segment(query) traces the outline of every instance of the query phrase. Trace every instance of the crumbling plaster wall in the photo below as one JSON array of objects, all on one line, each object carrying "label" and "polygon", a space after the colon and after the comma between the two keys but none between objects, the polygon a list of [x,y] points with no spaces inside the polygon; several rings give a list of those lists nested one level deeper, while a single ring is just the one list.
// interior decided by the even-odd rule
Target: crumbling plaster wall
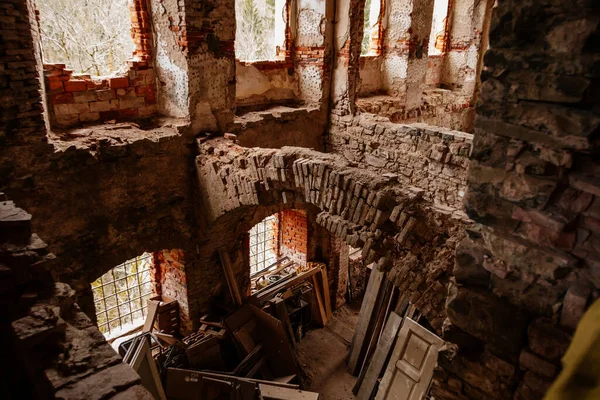
[{"label": "crumbling plaster wall", "polygon": [[299,91],[298,77],[294,73],[292,68],[287,68],[284,66],[280,68],[262,68],[258,65],[252,63],[236,62],[236,107],[245,106],[272,105],[293,103],[298,101]]},{"label": "crumbling plaster wall", "polygon": [[[383,22],[385,34],[382,55],[360,57],[360,80],[357,86],[359,109],[389,117],[405,123],[420,122],[466,131],[472,131],[477,80],[483,53],[487,45],[484,38],[493,1],[460,0],[452,3],[450,16],[448,50],[441,56],[428,57],[427,52],[431,22],[433,2],[397,0],[386,1],[386,10]],[[425,90],[443,88],[439,91]]]}]

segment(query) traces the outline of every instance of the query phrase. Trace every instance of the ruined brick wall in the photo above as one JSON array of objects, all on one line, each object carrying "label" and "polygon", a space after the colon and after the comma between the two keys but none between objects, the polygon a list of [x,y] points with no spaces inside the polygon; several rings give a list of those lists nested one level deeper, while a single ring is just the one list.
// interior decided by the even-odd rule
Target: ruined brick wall
[{"label": "ruined brick wall", "polygon": [[383,21],[384,41],[382,54],[374,57],[360,57],[360,81],[357,87],[359,109],[389,117],[396,121],[411,122],[421,122],[470,132],[473,128],[475,97],[478,73],[483,52],[487,44],[484,40],[492,2],[486,1],[461,0],[450,3],[447,45],[442,56],[427,56],[427,49],[431,24],[433,2],[423,1],[390,0],[386,2],[386,14]]},{"label": "ruined brick wall", "polygon": [[32,231],[31,216],[11,202],[3,198],[0,202],[0,257],[2,261],[3,290],[0,298],[4,311],[0,319],[0,336],[4,340],[0,355],[11,363],[0,363],[0,383],[7,398],[66,399],[79,399],[89,396],[91,389],[99,398],[124,398],[151,399],[152,397],[141,384],[140,377],[128,366],[123,363],[120,357],[106,341],[94,323],[80,310],[75,293],[68,285],[54,281],[52,270],[63,262],[47,251],[47,245]]},{"label": "ruined brick wall", "polygon": [[54,128],[68,128],[87,123],[113,121],[132,120],[149,118],[157,112],[156,99],[156,85],[152,63],[152,40],[148,4],[146,0],[137,0],[130,6],[131,22],[131,35],[136,47],[131,59],[128,63],[128,70],[125,74],[108,77],[93,77],[89,75],[73,75],[65,64],[44,64],[44,79],[47,110],[50,126]]},{"label": "ruined brick wall", "polygon": [[570,3],[549,1],[501,1],[493,10],[490,32],[490,48],[486,55],[465,206],[468,213],[478,224],[458,246],[455,269],[456,287],[452,288],[447,311],[449,319],[444,338],[459,345],[459,350],[452,362],[440,361],[451,374],[439,374],[448,387],[433,390],[436,398],[449,399],[461,398],[538,399],[542,397],[559,370],[560,358],[570,342],[570,335],[588,305],[598,296],[600,255],[598,244],[599,199],[598,170],[598,99],[590,94],[596,90],[598,55],[594,44],[599,33],[600,15],[596,2],[585,0]]},{"label": "ruined brick wall", "polygon": [[359,111],[386,117],[392,122],[405,124],[422,123],[471,133],[473,128],[474,111],[469,101],[456,92],[444,89],[425,89],[423,93],[423,102],[420,106],[410,109],[405,106],[405,102],[399,98],[382,95],[358,98],[355,105]]},{"label": "ruined brick wall", "polygon": [[164,250],[153,253],[154,265],[154,280],[156,287],[157,294],[173,299],[177,300],[179,308],[179,315],[180,333],[192,332],[192,324],[190,316],[189,304],[187,286],[187,276],[185,270],[185,260],[184,251],[180,249],[173,249],[171,250]]},{"label": "ruined brick wall", "polygon": [[138,62],[131,62],[131,68],[125,76],[98,78],[87,75],[72,75],[72,71],[66,69],[65,64],[44,64],[44,72],[50,125],[54,128],[68,128],[80,125],[84,123],[104,123],[108,121],[115,121],[147,119],[157,112],[156,99],[156,87],[153,69],[148,67],[141,67]]},{"label": "ruined brick wall", "polygon": [[308,249],[308,229],[307,212],[300,210],[284,210],[279,214],[280,222],[280,234],[281,236],[279,248],[281,258],[286,256],[300,265],[306,265]]},{"label": "ruined brick wall", "polygon": [[423,190],[423,197],[430,201],[455,208],[460,208],[466,185],[466,175],[472,143],[472,135],[465,133],[423,124],[403,125],[391,123],[384,118],[366,114],[361,114],[355,117],[334,117],[329,141],[332,151],[365,168],[397,174],[400,181]]},{"label": "ruined brick wall", "polygon": [[[218,246],[224,246],[230,237],[228,249],[234,256],[239,283],[243,288],[245,282],[241,249],[231,241],[232,232],[222,230],[233,221],[238,221],[238,226],[246,224],[245,219],[269,215],[275,209],[309,209],[308,220],[316,219],[316,225],[329,234],[324,236],[329,243],[328,260],[331,269],[329,278],[336,294],[339,290],[339,250],[329,235],[361,249],[364,263],[378,262],[375,268],[390,269],[390,278],[398,285],[405,285],[404,278],[417,286],[404,288],[406,296],[419,303],[430,321],[439,329],[445,317],[444,306],[456,242],[468,221],[464,214],[446,206],[438,207],[423,199],[423,191],[401,182],[395,174],[383,174],[368,167],[357,168],[339,155],[325,154],[299,148],[285,147],[279,150],[272,149],[242,148],[225,139],[215,139],[200,143],[200,155],[196,158],[198,177],[202,188],[212,188],[201,192],[202,206],[206,211],[208,226],[219,226],[207,232],[212,250],[206,252],[208,260]],[[322,260],[325,255],[314,251],[310,243],[314,237],[309,224],[308,260]],[[219,275],[218,265],[213,273]],[[409,272],[414,279],[406,278]],[[364,269],[364,264],[360,263],[359,269]],[[428,276],[422,280],[415,277]]]}]

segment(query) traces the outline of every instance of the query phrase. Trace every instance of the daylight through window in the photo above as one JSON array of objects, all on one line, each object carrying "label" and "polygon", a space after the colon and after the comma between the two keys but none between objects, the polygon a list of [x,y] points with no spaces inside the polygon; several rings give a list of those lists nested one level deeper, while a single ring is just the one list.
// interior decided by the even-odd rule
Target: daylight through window
[{"label": "daylight through window", "polygon": [[77,74],[87,74],[95,76],[102,76],[114,74],[126,68],[126,61],[131,59],[135,48],[131,35],[131,18],[129,6],[130,0],[87,0],[83,2],[79,0],[37,0],[36,3],[40,16],[41,37],[43,58],[45,63],[58,63],[65,64]]},{"label": "daylight through window", "polygon": [[435,0],[434,7],[428,51],[428,55],[441,55],[445,50],[446,35],[449,0]]},{"label": "daylight through window", "polygon": [[361,46],[361,55],[377,55],[377,47],[374,41],[378,38],[381,9],[381,0],[366,0],[364,14],[364,19],[363,38]]},{"label": "daylight through window", "polygon": [[249,234],[250,266],[250,274],[256,273],[270,266],[277,260],[278,244],[278,224],[279,220],[277,214],[265,218],[251,229]]},{"label": "daylight through window", "polygon": [[127,261],[108,272],[92,283],[92,288],[95,304],[98,327],[103,334],[112,337],[118,336],[119,333],[123,333],[143,323],[146,313],[147,301],[153,294],[154,284],[151,277],[151,271],[153,263],[153,258],[151,254],[145,252],[143,255]]},{"label": "daylight through window", "polygon": [[285,36],[287,16],[285,14],[287,10],[285,0],[236,0],[235,4],[236,10],[236,33],[235,50],[236,58],[242,61],[262,61],[282,59],[285,55]]}]

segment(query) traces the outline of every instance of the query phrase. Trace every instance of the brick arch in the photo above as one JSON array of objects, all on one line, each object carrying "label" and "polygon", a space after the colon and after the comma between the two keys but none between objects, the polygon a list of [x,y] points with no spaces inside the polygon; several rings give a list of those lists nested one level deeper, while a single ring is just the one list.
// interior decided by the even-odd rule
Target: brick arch
[{"label": "brick arch", "polygon": [[[403,296],[415,303],[420,302],[428,319],[439,332],[445,317],[445,300],[448,282],[452,271],[455,244],[464,234],[464,224],[467,219],[463,213],[446,207],[433,205],[422,198],[423,191],[400,183],[395,174],[383,174],[357,168],[338,155],[325,154],[301,148],[286,147],[279,149],[243,148],[229,140],[218,138],[200,144],[200,149],[196,164],[202,202],[211,232],[226,221],[234,222],[251,209],[263,209],[309,208],[314,210],[316,223],[329,233],[354,247],[362,248],[363,259],[368,263],[376,262],[378,268],[388,270],[390,279],[403,289]],[[437,259],[436,254],[441,251],[444,255]]]}]

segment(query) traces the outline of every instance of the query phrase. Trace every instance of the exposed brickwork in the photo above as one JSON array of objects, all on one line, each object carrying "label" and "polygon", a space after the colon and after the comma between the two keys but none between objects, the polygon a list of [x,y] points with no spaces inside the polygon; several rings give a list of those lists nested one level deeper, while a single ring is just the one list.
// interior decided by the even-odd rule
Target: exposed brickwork
[{"label": "exposed brickwork", "polygon": [[154,279],[156,286],[157,294],[173,299],[177,300],[179,308],[179,314],[180,332],[184,334],[192,331],[192,325],[188,303],[187,280],[185,269],[185,259],[183,250],[178,249],[172,250],[164,250],[152,253],[155,265],[154,272]]},{"label": "exposed brickwork", "polygon": [[48,64],[44,66],[44,73],[46,85],[47,101],[51,126],[57,128],[69,128],[85,123],[95,123],[115,120],[119,121],[149,118],[157,112],[155,75],[152,68],[139,66],[147,63],[130,62],[131,67],[128,73],[124,76],[105,78],[93,78],[89,75],[81,76],[72,75],[72,71],[65,69],[65,64]]},{"label": "exposed brickwork", "polygon": [[302,210],[284,210],[279,214],[280,222],[280,231],[281,239],[279,247],[280,255],[288,257],[301,265],[306,265],[308,250],[308,225],[306,212]]},{"label": "exposed brickwork", "polygon": [[51,128],[69,128],[88,123],[130,120],[149,118],[157,112],[156,99],[156,85],[154,72],[151,66],[152,54],[152,40],[147,0],[136,0],[130,5],[131,23],[131,33],[135,46],[132,60],[128,62],[128,72],[114,77],[92,77],[88,75],[73,75],[65,64],[44,64],[44,77],[47,109]]},{"label": "exposed brickwork", "polygon": [[472,144],[472,135],[465,133],[422,124],[402,125],[386,122],[386,119],[367,114],[362,114],[354,118],[344,117],[336,119],[330,134],[330,143],[333,150],[361,166],[384,172],[397,173],[399,181],[424,189],[425,199],[455,208],[460,208],[466,185],[466,175]]}]

